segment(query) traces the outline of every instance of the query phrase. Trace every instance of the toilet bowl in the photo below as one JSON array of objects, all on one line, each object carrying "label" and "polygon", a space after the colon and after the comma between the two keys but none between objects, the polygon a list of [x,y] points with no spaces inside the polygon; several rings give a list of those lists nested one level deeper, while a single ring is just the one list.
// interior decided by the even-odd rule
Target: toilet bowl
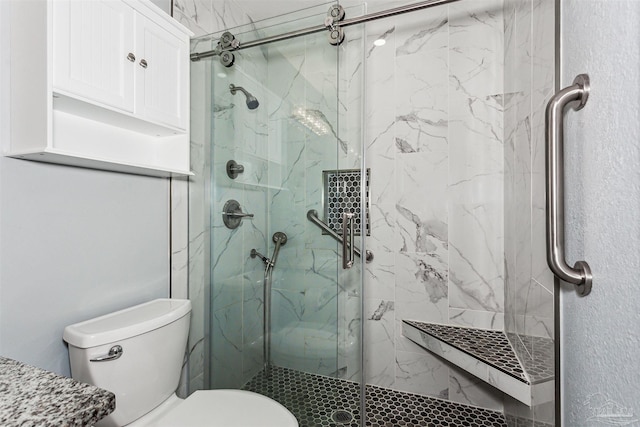
[{"label": "toilet bowl", "polygon": [[63,336],[69,347],[72,376],[76,380],[94,385],[113,392],[116,396],[116,410],[98,423],[96,427],[217,427],[298,427],[297,420],[286,408],[275,401],[259,394],[240,390],[215,390],[197,391],[184,400],[177,397],[175,391],[178,385],[188,333],[191,304],[189,300],[160,299],[66,327]]}]

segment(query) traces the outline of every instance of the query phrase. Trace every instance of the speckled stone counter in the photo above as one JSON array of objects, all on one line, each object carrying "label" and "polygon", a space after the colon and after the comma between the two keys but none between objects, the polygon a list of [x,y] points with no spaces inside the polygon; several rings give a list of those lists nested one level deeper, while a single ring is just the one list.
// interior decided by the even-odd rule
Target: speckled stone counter
[{"label": "speckled stone counter", "polygon": [[0,425],[4,427],[17,426],[25,427],[34,426],[49,426],[53,427],[72,426],[91,426],[115,410],[115,394],[87,384],[80,383],[70,378],[65,377],[0,356]]}]

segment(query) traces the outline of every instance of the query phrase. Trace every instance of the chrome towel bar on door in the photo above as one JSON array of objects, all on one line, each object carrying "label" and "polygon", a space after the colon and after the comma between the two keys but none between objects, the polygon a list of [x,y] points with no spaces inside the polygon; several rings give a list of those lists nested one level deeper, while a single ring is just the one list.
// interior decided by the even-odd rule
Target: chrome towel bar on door
[{"label": "chrome towel bar on door", "polygon": [[579,295],[584,296],[590,294],[592,283],[592,275],[589,265],[584,261],[577,261],[573,268],[568,266],[565,259],[564,210],[564,171],[563,148],[563,116],[564,110],[571,102],[579,102],[577,110],[582,109],[587,101],[590,89],[588,75],[580,74],[575,79],[572,85],[560,91],[552,97],[547,106],[545,118],[546,160],[546,202],[547,214],[546,218],[547,236],[547,262],[552,272],[560,279],[575,285],[576,291]]}]

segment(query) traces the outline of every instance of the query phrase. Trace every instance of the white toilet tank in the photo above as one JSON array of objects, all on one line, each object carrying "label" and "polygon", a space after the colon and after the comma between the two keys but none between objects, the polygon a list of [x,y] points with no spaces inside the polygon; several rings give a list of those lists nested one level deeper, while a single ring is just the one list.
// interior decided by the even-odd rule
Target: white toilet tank
[{"label": "white toilet tank", "polygon": [[[65,328],[63,338],[69,345],[72,376],[76,380],[94,385],[112,392],[116,395],[116,408],[114,412],[99,422],[96,426],[115,427],[127,425],[155,408],[172,395],[178,386],[188,336],[191,305],[189,300],[159,299],[69,326]],[[119,345],[122,350],[120,356],[116,358],[118,351],[112,351],[112,360],[92,361],[109,355],[111,349]]]}]

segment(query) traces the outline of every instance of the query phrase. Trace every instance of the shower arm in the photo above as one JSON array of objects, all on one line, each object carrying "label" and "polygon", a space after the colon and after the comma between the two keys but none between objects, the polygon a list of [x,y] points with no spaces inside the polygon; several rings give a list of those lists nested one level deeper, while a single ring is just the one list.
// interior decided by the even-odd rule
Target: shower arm
[{"label": "shower arm", "polygon": [[[251,258],[259,257],[261,260],[265,265],[265,274],[269,272],[269,270],[272,270],[275,265],[275,259],[273,258],[269,258],[263,255],[255,249],[252,249],[250,254]],[[274,250],[274,256],[278,257],[277,256],[277,251],[279,251],[279,247],[277,243],[276,245],[276,250]]]},{"label": "shower arm", "polygon": [[[335,240],[341,244],[344,244],[343,238],[330,228],[326,223],[319,219],[317,211],[312,209],[307,212],[307,219],[316,225],[331,236]],[[366,263],[369,263],[373,261],[374,257],[373,253],[366,249]],[[356,256],[361,257],[361,250],[353,245],[353,251]]]}]

